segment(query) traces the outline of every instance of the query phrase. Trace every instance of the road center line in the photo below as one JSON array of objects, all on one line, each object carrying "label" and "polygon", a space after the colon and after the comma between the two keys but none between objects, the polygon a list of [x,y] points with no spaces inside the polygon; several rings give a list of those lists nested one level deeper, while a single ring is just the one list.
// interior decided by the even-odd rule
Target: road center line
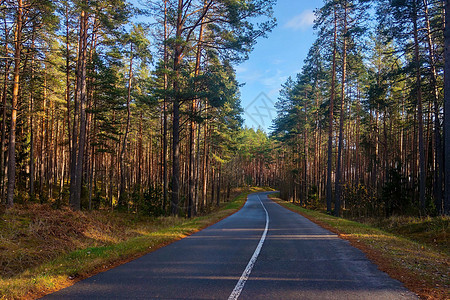
[{"label": "road center line", "polygon": [[255,250],[253,255],[247,265],[239,280],[231,294],[228,299],[229,300],[237,300],[242,291],[246,282],[247,281],[254,266],[256,262],[256,261],[266,237],[269,225],[269,215],[259,195],[257,194],[259,200],[265,212],[266,216],[266,222],[264,231],[258,244],[256,249]]}]

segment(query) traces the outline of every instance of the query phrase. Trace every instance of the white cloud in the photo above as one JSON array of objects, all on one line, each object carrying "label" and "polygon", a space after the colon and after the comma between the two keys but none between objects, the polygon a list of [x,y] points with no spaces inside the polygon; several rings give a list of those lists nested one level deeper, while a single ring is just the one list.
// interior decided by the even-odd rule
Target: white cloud
[{"label": "white cloud", "polygon": [[239,81],[245,83],[243,82],[250,83],[259,82],[264,75],[258,70],[248,70],[244,72],[237,72],[238,78]]},{"label": "white cloud", "polygon": [[311,10],[305,10],[300,14],[292,18],[286,23],[284,27],[296,30],[305,30],[312,26],[314,24],[315,16],[314,12]]},{"label": "white cloud", "polygon": [[273,65],[278,65],[282,64],[286,62],[284,59],[274,59],[272,62]]},{"label": "white cloud", "polygon": [[240,65],[238,65],[234,67],[235,70],[237,74],[241,74],[246,72],[247,70],[247,68]]}]

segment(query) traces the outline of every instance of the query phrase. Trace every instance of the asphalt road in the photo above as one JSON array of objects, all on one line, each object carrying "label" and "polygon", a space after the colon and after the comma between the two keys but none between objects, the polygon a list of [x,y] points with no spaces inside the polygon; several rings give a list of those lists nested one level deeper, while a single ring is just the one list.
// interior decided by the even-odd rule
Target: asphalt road
[{"label": "asphalt road", "polygon": [[45,297],[47,299],[257,299],[417,299],[416,295],[404,288],[401,283],[389,277],[368,260],[363,253],[332,233],[316,225],[303,217],[280,206],[267,198],[267,193],[257,193],[249,196],[246,204],[239,212],[193,235],[183,239],[133,261],[79,282],[72,286]]}]

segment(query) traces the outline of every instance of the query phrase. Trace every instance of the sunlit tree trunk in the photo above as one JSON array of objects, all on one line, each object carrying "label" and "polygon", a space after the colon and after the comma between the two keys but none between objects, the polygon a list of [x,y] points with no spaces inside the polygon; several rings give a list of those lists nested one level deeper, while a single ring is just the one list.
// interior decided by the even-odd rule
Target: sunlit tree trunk
[{"label": "sunlit tree trunk", "polygon": [[35,183],[34,179],[35,167],[35,155],[34,151],[35,149],[34,134],[35,136],[34,129],[34,91],[33,86],[34,88],[35,74],[34,70],[35,58],[35,26],[33,26],[32,45],[32,49],[33,53],[31,59],[31,66],[30,64],[31,72],[31,76],[32,88],[30,91],[30,115],[29,119],[30,127],[30,150],[29,173],[29,180],[30,184],[29,189],[29,195],[31,200],[34,200],[35,196]]},{"label": "sunlit tree trunk", "polygon": [[[206,207],[207,203],[207,194],[208,176],[209,172],[208,171],[209,163],[208,165],[209,158],[209,154],[208,133],[208,124],[207,117],[204,124],[204,143],[203,154],[202,175],[202,207]],[[208,104],[205,100],[205,114],[207,114],[208,110]]]},{"label": "sunlit tree trunk", "polygon": [[22,48],[22,32],[24,12],[24,5],[22,0],[17,0],[17,12],[15,32],[14,36],[15,36],[14,62],[13,85],[13,91],[11,105],[11,116],[9,140],[8,155],[9,155],[8,164],[8,177],[7,200],[7,207],[12,207],[14,203],[14,195],[16,176],[16,158],[15,154],[16,148],[16,134],[17,116],[20,80],[20,68]]},{"label": "sunlit tree trunk", "polygon": [[182,46],[180,41],[181,39],[182,24],[183,0],[178,0],[178,9],[176,29],[176,43],[174,51],[174,67],[175,77],[173,85],[173,89],[175,94],[173,102],[172,148],[172,196],[171,211],[172,215],[177,215],[178,211],[180,186],[180,123],[180,97],[179,93],[180,67],[182,56]]},{"label": "sunlit tree trunk", "polygon": [[[4,82],[3,81],[2,98],[2,123],[0,157],[0,197],[3,202],[5,187],[4,189],[5,181],[5,157],[6,135],[6,129],[7,108],[6,110],[7,104],[7,95],[9,72],[10,66],[10,62],[7,57],[5,60],[4,74],[3,78]],[[4,52],[6,56],[9,52],[8,43],[8,31],[7,20],[4,16],[4,31],[5,37]]]}]

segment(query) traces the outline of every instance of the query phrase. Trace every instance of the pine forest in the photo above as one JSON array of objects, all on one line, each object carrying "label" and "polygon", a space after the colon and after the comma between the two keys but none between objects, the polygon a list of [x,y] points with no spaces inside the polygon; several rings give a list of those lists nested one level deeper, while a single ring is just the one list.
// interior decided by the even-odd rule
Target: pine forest
[{"label": "pine forest", "polygon": [[[324,299],[450,299],[449,239],[450,221],[450,0],[0,0],[0,299],[36,299],[56,291],[55,299],[126,299],[223,299]],[[255,119],[265,117],[270,125]]]},{"label": "pine forest", "polygon": [[[140,9],[123,0],[87,1],[19,1],[2,1],[2,54],[0,191],[2,202],[8,206],[31,201],[81,209],[124,208],[129,211],[148,210],[152,214],[192,215],[216,203],[233,188],[244,185],[272,186],[278,188],[284,198],[314,208],[323,207],[337,215],[356,216],[403,214],[420,215],[449,213],[449,204],[444,192],[445,175],[444,134],[444,7],[442,1],[417,0],[407,1],[326,1],[315,13],[316,42],[312,45],[300,73],[289,78],[282,87],[276,106],[278,113],[270,132],[243,128],[239,89],[233,66],[246,59],[258,38],[264,37],[276,25],[272,13],[273,1],[148,1]],[[138,22],[144,15],[153,22]]]}]

